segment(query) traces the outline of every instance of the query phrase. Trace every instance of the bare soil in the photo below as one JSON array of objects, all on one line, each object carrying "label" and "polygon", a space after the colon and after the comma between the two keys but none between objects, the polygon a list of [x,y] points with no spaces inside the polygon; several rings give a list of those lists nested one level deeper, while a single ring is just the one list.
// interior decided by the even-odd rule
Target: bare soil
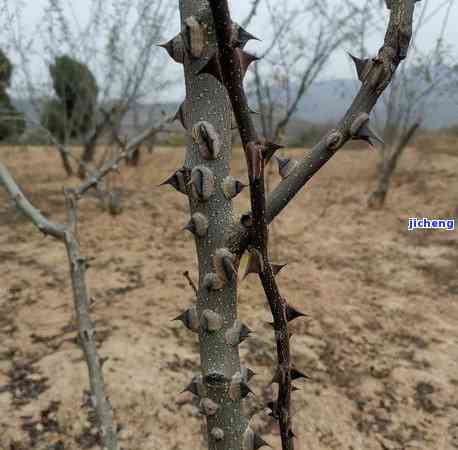
[{"label": "bare soil", "polygon": [[[278,278],[283,295],[295,306],[311,316],[292,323],[293,364],[312,378],[298,383],[300,390],[294,393],[294,426],[299,450],[458,450],[458,231],[407,231],[408,217],[452,217],[458,206],[458,152],[423,152],[412,147],[406,151],[384,210],[373,211],[366,209],[366,197],[374,183],[375,151],[340,151],[275,222],[272,232],[272,250],[274,262],[289,263]],[[144,157],[141,169],[124,168],[110,182],[125,187],[122,214],[114,217],[103,211],[95,197],[81,201],[79,229],[82,253],[93,259],[88,274],[101,355],[110,357],[103,367],[123,448],[130,450],[195,450],[204,448],[203,423],[189,393],[179,393],[199,368],[197,338],[171,319],[193,302],[193,293],[182,273],[187,269],[196,280],[193,236],[180,230],[188,220],[186,199],[168,187],[155,187],[181,164],[184,151],[164,148]],[[41,449],[51,450],[99,448],[93,414],[86,405],[87,371],[76,338],[67,262],[63,246],[51,238],[45,238],[24,219],[0,191],[0,450]],[[242,358],[257,374],[250,383],[256,395],[247,401],[247,412],[253,414],[252,425],[274,448],[280,449],[278,430],[263,407],[274,395],[269,386],[275,359],[273,333],[267,324],[270,315],[258,279],[251,275],[240,285],[239,308],[241,318],[256,333],[241,346]],[[0,154],[32,201],[53,221],[65,221],[62,187],[76,183],[65,178],[55,151],[37,148],[24,150],[1,148]],[[232,172],[244,179],[244,164],[238,149]],[[240,213],[249,205],[246,191],[235,201]],[[283,153],[299,156],[302,150],[287,150]]]}]

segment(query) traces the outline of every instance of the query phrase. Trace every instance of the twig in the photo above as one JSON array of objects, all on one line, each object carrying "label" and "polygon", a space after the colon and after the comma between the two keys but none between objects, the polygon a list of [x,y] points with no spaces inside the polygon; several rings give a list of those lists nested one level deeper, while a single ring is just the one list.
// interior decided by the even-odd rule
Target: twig
[{"label": "twig", "polygon": [[249,26],[252,20],[256,14],[260,3],[260,0],[253,0],[252,3],[251,8],[248,14],[242,23],[242,27],[245,28]]},{"label": "twig", "polygon": [[75,191],[75,195],[79,197],[81,196],[93,187],[96,187],[105,176],[112,171],[117,169],[119,164],[124,160],[130,157],[139,145],[153,135],[161,131],[167,123],[166,120],[157,126],[153,125],[128,142],[117,156],[105,162],[100,169],[97,169],[91,172],[88,176]]},{"label": "twig", "polygon": [[186,272],[183,272],[184,277],[186,278],[190,286],[193,290],[197,296],[198,290],[194,282],[190,276],[190,275],[189,271],[184,271]]},{"label": "twig", "polygon": [[15,202],[17,206],[32,222],[41,232],[54,237],[65,244],[68,258],[72,283],[74,304],[78,328],[79,338],[88,369],[92,405],[96,413],[102,443],[104,448],[108,450],[118,450],[116,430],[114,425],[112,408],[106,393],[105,384],[102,371],[102,365],[97,351],[94,325],[90,318],[89,297],[85,277],[87,267],[85,258],[80,255],[78,242],[76,236],[76,199],[74,191],[66,191],[66,197],[68,209],[68,223],[64,225],[51,223],[25,197],[5,166],[0,162],[0,181]]}]

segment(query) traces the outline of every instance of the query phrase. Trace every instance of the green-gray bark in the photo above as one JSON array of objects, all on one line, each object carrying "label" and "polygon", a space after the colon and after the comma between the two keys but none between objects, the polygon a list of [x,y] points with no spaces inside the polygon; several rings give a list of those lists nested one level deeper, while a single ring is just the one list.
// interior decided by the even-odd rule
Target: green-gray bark
[{"label": "green-gray bark", "polygon": [[[225,237],[234,220],[231,200],[227,199],[222,188],[223,180],[229,176],[229,167],[231,156],[231,112],[230,103],[224,88],[216,79],[209,75],[196,75],[206,58],[194,58],[187,52],[185,56],[184,67],[186,86],[186,103],[184,119],[188,131],[185,167],[191,169],[197,166],[203,166],[211,170],[214,178],[214,191],[207,201],[196,200],[190,195],[191,214],[200,213],[208,219],[208,231],[205,237],[196,237],[196,244],[199,268],[199,285],[197,299],[197,310],[200,323],[205,309],[221,315],[223,327],[217,331],[210,332],[201,324],[199,331],[201,366],[204,383],[203,396],[210,399],[218,405],[215,414],[207,415],[209,449],[214,450],[221,448],[234,450],[242,448],[243,435],[248,421],[242,415],[240,395],[230,395],[230,385],[233,376],[240,372],[240,365],[238,345],[233,346],[227,342],[226,333],[235,323],[237,316],[237,304],[236,275],[231,281],[226,281],[221,289],[209,289],[205,282],[209,275],[214,274],[213,257],[219,249],[225,248]],[[221,147],[219,155],[213,160],[203,159],[198,146],[191,137],[191,131],[196,124],[203,121],[210,123],[219,135]],[[208,27],[208,48],[216,48],[216,42],[210,13],[207,1],[180,0],[182,28],[185,33],[187,19],[192,16]],[[214,374],[222,376],[218,378]]]}]

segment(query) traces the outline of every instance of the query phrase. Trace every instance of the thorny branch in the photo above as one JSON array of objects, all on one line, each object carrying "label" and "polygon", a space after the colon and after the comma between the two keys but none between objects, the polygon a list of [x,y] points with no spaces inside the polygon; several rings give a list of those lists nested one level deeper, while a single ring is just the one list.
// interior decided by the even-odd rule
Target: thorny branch
[{"label": "thorny branch", "polygon": [[265,157],[268,151],[268,144],[260,141],[251,117],[243,85],[242,62],[250,59],[249,55],[233,47],[231,40],[231,19],[227,1],[209,0],[214,20],[219,52],[219,64],[226,69],[220,71],[223,82],[228,91],[234,113],[238,126],[248,166],[252,212],[250,220],[253,232],[250,244],[254,258],[259,258],[259,275],[273,315],[277,349],[278,367],[274,379],[279,385],[278,397],[274,414],[279,419],[282,444],[283,450],[290,450],[294,448],[290,414],[291,392],[291,372],[288,321],[288,313],[289,307],[284,298],[280,294],[269,258],[268,249],[268,229],[265,217],[266,199],[265,194],[264,171]]},{"label": "thorny branch", "polygon": [[104,448],[108,450],[118,450],[116,430],[113,420],[113,411],[107,395],[102,370],[102,363],[97,351],[95,336],[95,329],[89,313],[90,303],[85,277],[87,267],[85,258],[80,255],[76,232],[76,212],[77,200],[74,191],[66,190],[66,195],[68,210],[68,221],[66,225],[52,223],[47,220],[38,209],[33,206],[23,194],[17,184],[4,165],[0,162],[0,182],[4,187],[19,208],[41,232],[54,237],[65,244],[68,258],[72,283],[74,304],[79,334],[79,341],[82,348],[88,369],[92,405],[96,413],[102,443]]},{"label": "thorny branch", "polygon": [[393,0],[387,4],[391,12],[383,46],[376,57],[372,59],[354,59],[362,86],[350,107],[335,129],[331,130],[313,149],[309,155],[305,156],[274,190],[266,201],[264,181],[264,165],[265,143],[260,140],[250,116],[246,97],[243,87],[243,76],[241,63],[251,59],[248,54],[237,55],[231,43],[231,20],[227,1],[209,0],[214,18],[219,50],[219,64],[226,69],[219,71],[230,98],[239,129],[248,165],[252,212],[242,216],[242,225],[249,230],[240,236],[238,254],[248,247],[260,252],[262,258],[260,277],[273,314],[276,333],[278,360],[279,365],[276,379],[279,383],[279,390],[276,412],[280,422],[282,445],[284,450],[293,448],[290,411],[291,381],[288,323],[288,305],[279,292],[268,256],[268,225],[282,211],[295,195],[316,172],[350,139],[362,139],[369,142],[376,137],[368,125],[370,113],[382,93],[389,84],[400,62],[406,57],[412,33],[412,25],[415,0]]},{"label": "thorny branch", "polygon": [[192,289],[197,296],[198,290],[195,284],[190,275],[189,271],[185,271],[184,273],[183,271],[183,275],[187,280],[189,285]]},{"label": "thorny branch", "polygon": [[[411,38],[414,7],[416,0],[392,0],[390,4],[390,17],[383,45],[380,49],[377,56],[371,59],[357,60],[359,65],[358,72],[362,69],[361,78],[362,85],[349,108],[336,127],[328,132],[297,164],[294,170],[284,179],[278,185],[268,197],[266,203],[266,221],[269,225],[275,218],[290,202],[294,197],[325,163],[331,159],[340,148],[351,139],[370,139],[373,135],[369,136],[365,133],[371,133],[367,126],[367,118],[385,89],[389,84],[400,63],[405,59]],[[231,239],[233,251],[240,255],[247,248],[249,233],[246,227],[238,227]]]}]

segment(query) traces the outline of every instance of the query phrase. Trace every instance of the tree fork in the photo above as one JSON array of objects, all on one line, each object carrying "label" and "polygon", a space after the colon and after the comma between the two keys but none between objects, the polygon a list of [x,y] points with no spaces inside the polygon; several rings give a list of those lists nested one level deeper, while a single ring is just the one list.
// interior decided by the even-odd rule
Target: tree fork
[{"label": "tree fork", "polygon": [[[268,196],[266,202],[266,220],[269,225],[314,175],[351,139],[361,139],[354,125],[360,118],[365,117],[371,112],[380,97],[390,82],[399,65],[406,57],[412,33],[412,26],[413,16],[416,0],[393,0],[386,3],[390,11],[390,17],[383,44],[376,57],[372,59],[373,63],[366,73],[361,86],[352,103],[343,117],[334,129],[330,130],[299,162],[296,167],[287,178],[283,179]],[[232,228],[230,243],[234,253],[243,254],[249,243],[251,230],[241,224],[238,224]],[[244,216],[249,216],[251,212],[247,212]],[[357,132],[352,135],[352,130]]]}]

